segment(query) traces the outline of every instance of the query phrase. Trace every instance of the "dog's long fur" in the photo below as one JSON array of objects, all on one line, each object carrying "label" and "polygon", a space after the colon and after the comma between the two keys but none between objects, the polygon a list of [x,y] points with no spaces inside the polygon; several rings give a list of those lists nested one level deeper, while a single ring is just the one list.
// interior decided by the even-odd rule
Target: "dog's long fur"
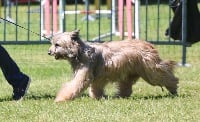
[{"label": "dog's long fur", "polygon": [[52,45],[49,49],[49,55],[54,55],[56,59],[64,59],[68,60],[72,67],[74,72],[74,76],[71,82],[66,82],[58,93],[55,100],[57,102],[74,99],[76,97],[84,90],[89,87],[89,95],[93,98],[99,98],[104,96],[104,89],[105,85],[109,82],[116,82],[117,84],[118,91],[116,95],[120,97],[129,97],[132,92],[132,86],[140,77],[150,84],[154,86],[158,86],[165,87],[172,94],[177,94],[177,90],[178,78],[174,77],[173,70],[176,63],[173,61],[166,61],[161,59],[157,51],[152,44],[144,41],[138,40],[131,40],[115,41],[104,43],[91,43],[91,44],[83,42],[79,37],[79,29],[71,32],[66,32],[59,34],[55,35],[52,40]]}]

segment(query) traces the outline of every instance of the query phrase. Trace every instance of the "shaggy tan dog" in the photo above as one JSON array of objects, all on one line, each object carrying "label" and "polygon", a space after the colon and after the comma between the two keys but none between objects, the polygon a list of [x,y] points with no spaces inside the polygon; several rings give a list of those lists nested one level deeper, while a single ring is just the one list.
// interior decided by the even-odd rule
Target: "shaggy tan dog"
[{"label": "shaggy tan dog", "polygon": [[74,76],[71,82],[66,82],[58,93],[56,97],[55,102],[59,102],[73,99],[76,97],[87,88],[89,87],[89,95],[93,98],[99,98],[104,96],[104,88],[108,82],[116,82],[118,91],[116,96],[123,97],[129,97],[132,92],[132,85],[141,77],[148,83],[154,86],[166,87],[166,88],[171,94],[176,95],[177,91],[178,78],[174,77],[173,70],[176,63],[172,61],[165,61],[160,58],[157,51],[152,44],[139,40],[131,40],[115,41],[104,43],[86,43],[82,41],[79,37],[79,29],[71,32],[66,32],[59,34],[55,35],[52,40],[52,45],[49,49],[48,54],[55,56],[55,59],[64,59],[68,60],[72,67],[74,72]]}]

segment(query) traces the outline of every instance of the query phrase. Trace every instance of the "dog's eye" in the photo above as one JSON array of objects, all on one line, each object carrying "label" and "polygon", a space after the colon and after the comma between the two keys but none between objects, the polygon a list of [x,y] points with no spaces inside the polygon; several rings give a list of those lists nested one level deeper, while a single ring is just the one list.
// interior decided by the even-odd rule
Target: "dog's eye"
[{"label": "dog's eye", "polygon": [[60,45],[56,43],[55,45],[56,47],[60,46]]}]

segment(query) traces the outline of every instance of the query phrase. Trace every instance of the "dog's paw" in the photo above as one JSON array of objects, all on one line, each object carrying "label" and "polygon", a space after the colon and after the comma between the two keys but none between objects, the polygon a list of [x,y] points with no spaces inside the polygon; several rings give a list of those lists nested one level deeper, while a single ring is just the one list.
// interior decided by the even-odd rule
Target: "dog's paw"
[{"label": "dog's paw", "polygon": [[65,102],[66,100],[64,98],[60,97],[55,97],[57,98],[53,101],[56,103]]},{"label": "dog's paw", "polygon": [[73,89],[69,86],[71,86],[70,83],[67,83],[63,84],[63,85],[57,94],[55,100],[56,104],[58,102],[63,102],[69,100],[71,100],[73,97]]}]

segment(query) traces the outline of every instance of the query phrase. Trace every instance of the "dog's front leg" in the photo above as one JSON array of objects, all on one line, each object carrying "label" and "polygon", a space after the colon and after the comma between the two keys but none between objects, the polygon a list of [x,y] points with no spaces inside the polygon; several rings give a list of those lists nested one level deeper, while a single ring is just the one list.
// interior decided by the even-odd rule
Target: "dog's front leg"
[{"label": "dog's front leg", "polygon": [[84,67],[80,69],[76,72],[76,73],[73,80],[71,82],[65,83],[58,93],[56,97],[55,102],[60,102],[68,100],[72,100],[73,99],[79,95],[80,95],[81,92],[88,87],[92,77],[91,76],[89,69],[90,68]]}]

